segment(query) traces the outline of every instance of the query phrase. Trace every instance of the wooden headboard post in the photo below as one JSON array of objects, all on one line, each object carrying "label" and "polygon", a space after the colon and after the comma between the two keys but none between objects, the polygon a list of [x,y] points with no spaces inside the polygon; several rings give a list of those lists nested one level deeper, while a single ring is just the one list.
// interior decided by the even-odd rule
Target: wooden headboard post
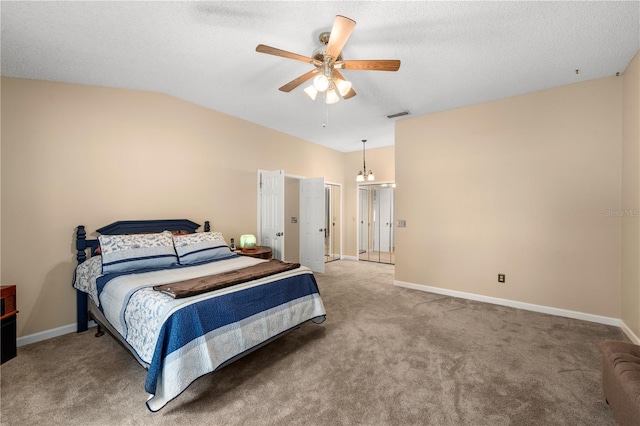
[{"label": "wooden headboard post", "polygon": [[76,232],[76,248],[77,252],[76,257],[78,264],[83,263],[87,259],[86,248],[90,249],[89,257],[93,255],[93,251],[100,245],[97,239],[86,240],[86,235],[85,226],[79,225]]},{"label": "wooden headboard post", "polygon": [[76,238],[76,247],[77,253],[76,257],[79,264],[86,260],[86,233],[85,228],[82,224],[77,227]]},{"label": "wooden headboard post", "polygon": [[[76,289],[77,321],[77,332],[87,331],[88,327],[88,303],[87,294]],[[77,252],[76,257],[79,264],[86,260],[86,233],[85,228],[82,224],[77,227],[76,238],[76,248]]]},{"label": "wooden headboard post", "polygon": [[210,223],[209,221],[205,221],[204,226],[204,232],[210,232]]}]

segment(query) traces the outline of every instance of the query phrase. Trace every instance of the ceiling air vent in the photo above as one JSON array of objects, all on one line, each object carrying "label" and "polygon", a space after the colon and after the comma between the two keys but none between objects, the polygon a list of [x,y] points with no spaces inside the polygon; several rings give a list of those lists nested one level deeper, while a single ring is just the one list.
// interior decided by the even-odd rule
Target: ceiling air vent
[{"label": "ceiling air vent", "polygon": [[392,119],[408,115],[411,113],[407,111],[403,111],[401,112],[400,112],[392,114],[385,116],[389,119]]}]

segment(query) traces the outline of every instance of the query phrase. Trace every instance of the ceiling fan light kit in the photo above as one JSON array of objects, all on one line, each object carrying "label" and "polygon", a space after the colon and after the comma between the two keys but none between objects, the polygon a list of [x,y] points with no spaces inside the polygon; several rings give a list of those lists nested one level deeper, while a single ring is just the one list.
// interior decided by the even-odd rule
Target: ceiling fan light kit
[{"label": "ceiling fan light kit", "polygon": [[304,91],[312,100],[316,99],[318,92],[326,92],[325,103],[330,104],[338,102],[340,98],[335,94],[336,90],[343,98],[347,99],[346,96],[352,88],[352,83],[343,79],[335,78],[328,79],[323,73],[314,78],[313,84],[305,88]]},{"label": "ceiling fan light kit", "polygon": [[324,32],[319,35],[321,45],[313,51],[312,56],[308,57],[261,44],[256,47],[257,52],[278,56],[310,63],[316,68],[308,72],[279,88],[280,91],[289,92],[312,78],[312,84],[303,90],[312,100],[316,99],[318,92],[325,93],[325,104],[332,104],[338,102],[342,96],[345,100],[356,95],[351,82],[347,81],[338,70],[362,70],[397,71],[400,66],[400,60],[343,60],[342,51],[356,24],[354,20],[337,14],[331,32]]}]

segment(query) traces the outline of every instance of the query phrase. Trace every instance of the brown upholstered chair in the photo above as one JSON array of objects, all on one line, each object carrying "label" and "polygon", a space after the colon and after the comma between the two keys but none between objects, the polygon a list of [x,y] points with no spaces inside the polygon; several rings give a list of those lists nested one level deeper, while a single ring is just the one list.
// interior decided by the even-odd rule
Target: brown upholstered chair
[{"label": "brown upholstered chair", "polygon": [[599,346],[602,357],[602,385],[605,398],[612,410],[617,423],[622,426],[640,426],[640,346],[631,343],[620,341],[607,340],[601,342]]}]

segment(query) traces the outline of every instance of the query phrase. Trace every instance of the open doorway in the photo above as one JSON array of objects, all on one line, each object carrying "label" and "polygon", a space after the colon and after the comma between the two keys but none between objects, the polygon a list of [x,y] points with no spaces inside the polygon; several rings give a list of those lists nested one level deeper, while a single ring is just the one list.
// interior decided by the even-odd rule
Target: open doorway
[{"label": "open doorway", "polygon": [[291,262],[298,262],[317,272],[324,272],[324,264],[328,261],[339,260],[342,255],[342,188],[340,184],[327,183],[323,177],[313,178],[285,174],[284,170],[269,171],[265,170],[258,170],[257,225],[257,238],[260,245],[270,247],[274,258]]},{"label": "open doorway", "polygon": [[325,263],[341,259],[341,186],[337,184],[325,183],[325,190],[325,249],[324,253],[325,257]]},{"label": "open doorway", "polygon": [[375,184],[366,184],[358,185],[358,260],[395,264],[394,204],[395,188],[395,183],[379,183]]}]

